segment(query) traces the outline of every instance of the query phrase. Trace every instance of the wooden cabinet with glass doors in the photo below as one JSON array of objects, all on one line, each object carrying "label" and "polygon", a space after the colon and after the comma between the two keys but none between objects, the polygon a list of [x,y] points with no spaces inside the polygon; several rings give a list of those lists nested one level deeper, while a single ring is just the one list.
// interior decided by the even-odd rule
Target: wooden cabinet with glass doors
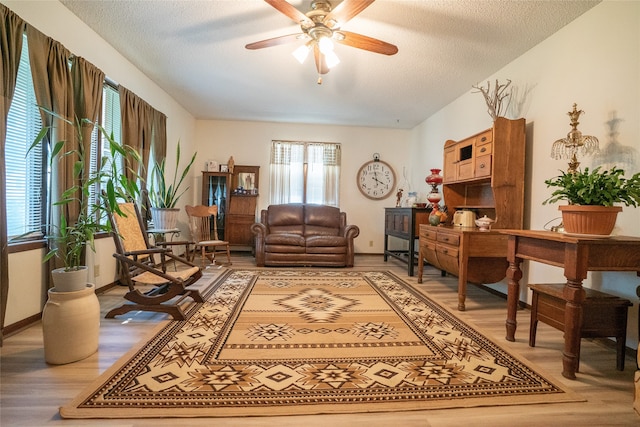
[{"label": "wooden cabinet with glass doors", "polygon": [[203,172],[202,191],[202,205],[217,205],[219,214],[218,219],[218,238],[224,240],[235,246],[234,250],[253,249],[253,235],[249,228],[256,220],[257,199],[259,195],[259,166],[251,166],[235,165],[233,173],[221,172]]}]

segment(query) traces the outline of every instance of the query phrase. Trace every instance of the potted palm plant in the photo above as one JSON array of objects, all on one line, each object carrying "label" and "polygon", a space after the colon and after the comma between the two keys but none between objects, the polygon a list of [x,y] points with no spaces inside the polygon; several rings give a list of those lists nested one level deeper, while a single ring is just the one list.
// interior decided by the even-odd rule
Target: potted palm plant
[{"label": "potted palm plant", "polygon": [[568,201],[568,205],[558,206],[561,212],[565,231],[569,233],[605,236],[610,235],[616,223],[617,215],[622,209],[621,204],[626,206],[637,207],[640,202],[640,171],[627,180],[624,176],[624,170],[614,166],[608,170],[602,170],[600,166],[591,170],[587,168],[573,172],[562,172],[559,176],[546,180],[547,187],[556,187],[551,196],[542,204],[553,203],[563,200]]},{"label": "potted palm plant", "polygon": [[[64,364],[83,359],[97,351],[99,345],[100,307],[95,291],[95,285],[87,283],[87,267],[83,265],[87,247],[95,251],[94,240],[95,233],[111,231],[110,224],[105,218],[109,211],[124,214],[118,207],[118,201],[124,198],[134,197],[138,192],[136,181],[127,179],[121,172],[117,159],[122,159],[125,165],[134,158],[137,162],[141,159],[136,151],[119,143],[101,127],[86,119],[71,121],[43,108],[47,113],[75,128],[78,148],[65,149],[66,141],[57,142],[50,147],[51,163],[66,158],[72,159],[74,184],[64,190],[56,204],[61,208],[58,225],[49,229],[47,238],[53,242],[52,249],[44,256],[44,262],[55,257],[62,261],[63,267],[51,271],[55,286],[48,290],[48,299],[43,309],[42,318],[43,339],[45,360],[52,364]],[[86,162],[82,132],[83,126],[97,126],[109,146],[110,155],[102,158],[95,171],[91,171]],[[43,127],[32,144],[29,150],[44,141],[52,127]],[[75,204],[78,208],[77,217],[70,217],[65,206]],[[97,189],[98,182],[105,187],[101,195],[91,197],[92,189]]]},{"label": "potted palm plant", "polygon": [[188,189],[188,187],[181,191],[181,186],[195,160],[197,153],[194,153],[190,161],[182,171],[178,180],[178,172],[180,165],[181,152],[180,145],[180,141],[178,141],[176,156],[176,163],[172,182],[168,182],[166,178],[165,159],[160,162],[155,162],[152,172],[149,194],[151,205],[151,211],[155,229],[168,230],[175,229],[177,222],[179,210],[176,205],[180,198]]},{"label": "potted palm plant", "polygon": [[[105,220],[108,211],[121,213],[117,204],[118,199],[133,197],[139,193],[135,180],[128,179],[121,173],[115,159],[119,157],[128,163],[132,158],[139,162],[140,156],[134,149],[120,144],[100,126],[87,119],[76,119],[75,123],[62,117],[55,113],[43,108],[49,114],[74,127],[79,144],[75,149],[65,150],[66,141],[59,141],[52,145],[50,159],[51,163],[67,157],[73,160],[73,175],[75,184],[65,190],[54,204],[62,208],[57,224],[51,226],[47,236],[48,240],[52,242],[50,251],[44,256],[43,263],[55,257],[61,261],[63,267],[52,270],[53,283],[58,292],[67,292],[85,289],[87,282],[87,266],[83,265],[87,247],[95,251],[94,236],[98,233],[111,231],[110,222]],[[95,171],[91,172],[86,162],[84,146],[82,142],[82,126],[97,126],[109,146],[111,155],[103,157]],[[45,126],[35,138],[29,150],[42,143],[52,126]],[[78,207],[77,218],[70,218],[63,207],[76,203]],[[102,195],[92,198],[91,193],[99,184],[104,187]]]}]

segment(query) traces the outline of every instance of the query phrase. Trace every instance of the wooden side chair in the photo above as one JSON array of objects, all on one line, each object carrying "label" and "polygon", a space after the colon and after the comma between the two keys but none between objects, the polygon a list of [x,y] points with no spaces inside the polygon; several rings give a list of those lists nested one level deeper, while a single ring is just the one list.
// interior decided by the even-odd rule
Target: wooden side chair
[{"label": "wooden side chair", "polygon": [[[172,316],[176,320],[184,320],[186,316],[179,305],[187,298],[191,298],[196,302],[205,302],[198,290],[188,289],[188,287],[197,281],[202,275],[201,269],[197,266],[184,258],[174,255],[171,249],[164,247],[156,247],[150,246],[143,219],[137,206],[133,203],[122,203],[118,205],[126,216],[115,214],[110,215],[116,252],[112,255],[119,261],[121,269],[121,281],[125,283],[129,289],[124,298],[131,302],[124,304],[109,311],[105,317],[110,318],[132,311],[148,311],[166,313]],[[168,261],[174,261],[177,267],[174,271],[167,271],[166,265]],[[160,259],[158,264],[156,255]]]},{"label": "wooden side chair", "polygon": [[210,206],[199,205],[195,206],[186,205],[185,209],[189,218],[189,224],[191,233],[191,237],[194,242],[194,255],[200,249],[202,258],[202,265],[204,266],[205,259],[209,259],[214,264],[216,263],[215,258],[217,253],[221,253],[226,252],[227,264],[231,265],[229,242],[218,238],[217,220],[218,208],[216,205]]}]

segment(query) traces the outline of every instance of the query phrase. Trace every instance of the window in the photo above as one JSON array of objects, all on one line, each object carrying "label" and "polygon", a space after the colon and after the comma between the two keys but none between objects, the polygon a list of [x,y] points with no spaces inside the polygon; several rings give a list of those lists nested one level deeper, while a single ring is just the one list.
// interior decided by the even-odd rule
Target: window
[{"label": "window", "polygon": [[6,168],[7,203],[7,230],[9,239],[20,237],[41,238],[45,221],[46,171],[46,149],[41,145],[36,147],[27,154],[30,146],[42,127],[41,119],[35,96],[29,60],[28,47],[25,34],[21,55],[15,91],[7,119],[6,156],[5,160]]},{"label": "window", "polygon": [[[31,144],[42,128],[41,117],[34,90],[29,57],[28,46],[25,33],[22,49],[15,91],[7,119],[7,134],[5,148],[5,154],[7,197],[7,232],[9,240],[41,239],[44,235],[44,226],[47,222],[46,213],[46,199],[48,195],[48,155],[46,146],[42,143],[29,151]],[[121,140],[120,100],[118,90],[105,82],[103,90],[102,125],[108,133],[112,133],[117,141]],[[110,156],[109,145],[96,127],[92,135],[90,172],[95,173],[102,157]],[[96,185],[91,191],[92,202],[96,201],[100,188]]]},{"label": "window", "polygon": [[286,141],[273,141],[272,146],[270,170],[270,204],[291,203],[312,203],[339,206],[339,187],[341,152],[340,144],[332,143],[300,142]]},{"label": "window", "polygon": [[[108,135],[112,135],[116,141],[121,141],[121,121],[120,100],[119,91],[106,81],[103,88],[102,109],[102,126]],[[96,173],[103,157],[111,158],[109,144],[105,137],[99,129],[95,127],[92,134],[91,147],[91,159],[90,172],[92,175]],[[90,191],[90,196],[91,204],[98,202],[98,195],[102,189],[97,183]],[[122,161],[116,155],[116,161],[120,170],[122,170]],[[108,218],[101,218],[101,221],[106,222]]]}]

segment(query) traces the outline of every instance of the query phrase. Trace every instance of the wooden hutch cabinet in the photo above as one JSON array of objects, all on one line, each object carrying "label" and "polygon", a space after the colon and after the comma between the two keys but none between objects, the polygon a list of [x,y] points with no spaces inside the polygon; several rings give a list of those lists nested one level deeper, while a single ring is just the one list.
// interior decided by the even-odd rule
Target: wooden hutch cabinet
[{"label": "wooden hutch cabinet", "polygon": [[259,166],[243,166],[235,165],[231,180],[232,184],[230,194],[229,205],[227,215],[227,238],[230,244],[236,245],[253,247],[254,236],[250,229],[251,225],[256,222],[256,215],[259,184]]},{"label": "wooden hutch cabinet", "polygon": [[[511,120],[499,117],[495,121],[493,127],[460,141],[446,141],[444,149],[443,188],[443,198],[449,213],[447,222],[437,227],[421,223],[419,233],[419,257],[435,267],[458,277],[458,310],[465,310],[466,287],[468,282],[478,284],[498,282],[506,277],[507,261],[507,236],[500,233],[498,229],[522,229],[524,216],[525,136],[525,119]],[[472,210],[478,218],[485,215],[495,220],[490,231],[481,231],[476,227],[460,227],[451,225],[456,210]],[[422,282],[423,262],[418,262],[418,283]]]},{"label": "wooden hutch cabinet", "polygon": [[202,191],[202,205],[217,205],[219,210],[218,225],[219,238],[228,241],[231,245],[253,247],[253,236],[249,228],[256,220],[257,199],[259,195],[259,166],[249,166],[235,165],[233,173],[221,172],[203,172]]}]

